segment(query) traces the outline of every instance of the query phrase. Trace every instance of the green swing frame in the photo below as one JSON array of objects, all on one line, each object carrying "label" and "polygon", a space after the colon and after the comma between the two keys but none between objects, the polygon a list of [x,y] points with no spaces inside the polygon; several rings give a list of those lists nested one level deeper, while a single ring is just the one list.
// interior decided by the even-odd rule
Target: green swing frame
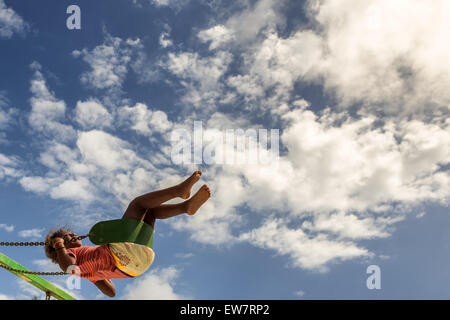
[{"label": "green swing frame", "polygon": [[[132,219],[117,219],[98,222],[90,229],[89,238],[92,243],[98,245],[113,243],[129,242],[147,246],[153,249],[153,241],[154,229],[149,225],[143,221]],[[7,270],[34,286],[45,292],[47,300],[51,297],[60,300],[76,300],[74,297],[37,275],[18,272]],[[0,252],[0,263],[11,268],[22,271],[31,271],[22,265]]]},{"label": "green swing frame", "polygon": [[[46,299],[53,297],[58,300],[77,300],[75,298],[63,290],[57,287],[46,280],[37,275],[31,274],[22,273],[9,270],[9,271],[30,284],[45,292],[46,294]],[[0,263],[12,268],[23,271],[31,271],[20,264],[7,256],[1,253],[0,254]]]}]

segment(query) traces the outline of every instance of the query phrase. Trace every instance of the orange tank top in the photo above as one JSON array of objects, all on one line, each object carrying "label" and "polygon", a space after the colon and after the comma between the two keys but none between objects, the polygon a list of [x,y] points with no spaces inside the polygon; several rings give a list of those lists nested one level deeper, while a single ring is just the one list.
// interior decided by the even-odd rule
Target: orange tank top
[{"label": "orange tank top", "polygon": [[124,278],[132,278],[132,276],[128,275],[117,268],[116,263],[110,250],[107,244],[103,245],[97,246],[85,246],[67,249],[69,255],[72,255],[75,259],[80,273],[79,276],[85,278],[94,283],[100,280]]}]

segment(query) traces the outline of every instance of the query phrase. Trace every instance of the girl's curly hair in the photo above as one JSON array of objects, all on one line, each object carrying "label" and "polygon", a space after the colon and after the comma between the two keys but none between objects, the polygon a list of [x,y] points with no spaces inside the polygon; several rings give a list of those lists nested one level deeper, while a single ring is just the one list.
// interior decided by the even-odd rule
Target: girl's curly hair
[{"label": "girl's curly hair", "polygon": [[68,232],[72,232],[72,231],[71,227],[66,225],[67,226],[55,228],[50,230],[47,235],[45,239],[46,244],[45,247],[45,253],[48,258],[50,258],[53,263],[57,264],[57,257],[56,250],[52,247],[51,243],[53,239],[57,237],[61,237]]}]

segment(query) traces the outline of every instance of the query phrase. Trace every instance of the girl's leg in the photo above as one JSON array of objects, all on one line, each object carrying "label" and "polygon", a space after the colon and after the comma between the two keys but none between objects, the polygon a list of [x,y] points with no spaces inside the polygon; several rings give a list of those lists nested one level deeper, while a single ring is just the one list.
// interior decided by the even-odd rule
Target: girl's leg
[{"label": "girl's leg", "polygon": [[163,204],[157,207],[148,209],[145,214],[144,219],[145,222],[150,225],[154,228],[155,220],[158,219],[164,219],[168,218],[182,214],[186,212],[186,207],[185,202],[175,204]]},{"label": "girl's leg", "polygon": [[210,190],[207,185],[203,185],[192,198],[183,202],[175,204],[163,204],[157,207],[151,208],[148,209],[145,214],[144,219],[145,222],[150,225],[154,228],[154,224],[156,219],[165,219],[176,216],[181,214],[186,213],[193,216],[200,207],[210,196]]},{"label": "girl's leg", "polygon": [[145,216],[148,209],[154,208],[171,199],[178,197],[185,199],[189,198],[191,189],[194,183],[198,181],[201,175],[201,171],[199,170],[194,172],[191,176],[183,182],[178,185],[161,190],[151,192],[140,196],[134,199],[129,205],[125,213],[122,218],[128,218],[140,220],[144,219]]}]

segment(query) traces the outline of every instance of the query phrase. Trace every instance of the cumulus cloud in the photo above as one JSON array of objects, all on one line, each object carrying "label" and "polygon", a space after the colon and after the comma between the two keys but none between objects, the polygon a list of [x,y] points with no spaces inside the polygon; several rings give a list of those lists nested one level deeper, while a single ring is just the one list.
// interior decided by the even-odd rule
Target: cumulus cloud
[{"label": "cumulus cloud", "polygon": [[244,53],[247,63],[242,67],[243,73],[228,77],[227,81],[228,85],[249,102],[253,102],[253,108],[270,110],[270,112],[275,113],[289,101],[295,84],[300,80],[308,80],[316,65],[323,55],[320,49],[320,42],[312,32],[306,31],[294,35],[287,39],[280,39],[276,32],[270,32],[261,42],[259,46],[254,49]]},{"label": "cumulus cloud", "polygon": [[8,135],[8,131],[11,131],[17,123],[17,116],[19,113],[19,109],[12,107],[7,95],[6,91],[0,91],[0,144],[10,145],[13,141],[12,137]]},{"label": "cumulus cloud", "polygon": [[372,254],[366,249],[358,247],[352,242],[344,241],[330,240],[324,233],[313,237],[309,236],[300,228],[291,228],[287,227],[286,222],[278,219],[266,221],[262,226],[247,233],[243,233],[240,237],[241,240],[245,240],[257,246],[274,250],[280,254],[289,255],[292,259],[293,265],[301,268],[318,270],[322,272],[327,271],[326,264],[336,260],[343,261],[360,257],[370,257]]},{"label": "cumulus cloud", "polygon": [[138,53],[142,49],[142,45],[140,39],[123,39],[106,34],[104,43],[91,50],[85,49],[72,51],[73,56],[77,58],[80,57],[89,65],[90,69],[82,73],[81,78],[82,83],[94,89],[105,90],[116,98],[122,94],[122,86],[127,76],[130,64],[132,60]]},{"label": "cumulus cloud", "polygon": [[10,103],[7,97],[6,98],[6,94],[0,91],[0,131],[10,128],[14,120],[14,116],[18,111],[17,109],[10,107]]},{"label": "cumulus cloud", "polygon": [[113,117],[108,111],[100,102],[93,100],[89,100],[87,101],[78,101],[76,106],[75,113],[75,121],[84,129],[100,129],[109,127],[112,125]]},{"label": "cumulus cloud", "polygon": [[[115,191],[115,184],[120,191],[119,199],[123,193],[127,195],[138,189],[145,188],[152,180],[148,179],[145,185],[134,186],[130,180],[131,190],[119,187],[115,181],[116,176],[109,176],[111,172],[116,171],[118,181],[123,180],[123,176],[137,176],[130,173],[154,168],[149,162],[138,157],[129,144],[119,138],[98,129],[110,125],[114,118],[101,103],[93,99],[83,102],[79,101],[75,109],[75,121],[84,129],[97,128],[97,130],[81,131],[77,132],[68,124],[62,124],[65,120],[66,106],[65,101],[56,99],[54,94],[48,89],[45,79],[40,71],[41,67],[38,63],[34,63],[32,67],[35,71],[32,81],[31,91],[33,95],[31,99],[32,110],[29,116],[29,123],[31,127],[46,136],[45,147],[36,159],[48,169],[45,175],[22,174],[19,182],[25,190],[43,194],[48,194],[55,199],[65,199],[72,200],[87,204],[96,199],[98,193]],[[0,173],[4,176],[15,176],[19,179],[19,174],[14,168],[16,161],[1,154]],[[163,127],[164,123],[155,111],[154,123]],[[103,183],[107,184],[111,189],[101,187]]]},{"label": "cumulus cloud", "polygon": [[34,177],[28,176],[30,177],[22,177],[19,181],[19,182],[24,190],[33,192],[38,193],[43,193],[49,190],[51,185],[50,184],[48,180],[42,177]]},{"label": "cumulus cloud", "polygon": [[[348,118],[339,126],[324,112],[321,118],[305,109],[286,114],[285,119],[290,121],[285,127],[280,141],[288,148],[288,154],[280,157],[278,170],[266,171],[266,176],[255,170],[237,170],[233,176],[237,180],[239,175],[243,175],[247,183],[245,189],[245,203],[251,203],[252,210],[274,210],[278,212],[267,216],[274,220],[279,216],[289,217],[289,222],[301,223],[299,228],[290,228],[287,220],[279,219],[275,222],[268,220],[260,227],[250,232],[243,232],[239,238],[289,256],[293,259],[294,265],[302,268],[326,270],[328,263],[358,257],[369,257],[373,254],[356,244],[357,240],[389,237],[392,233],[394,225],[404,219],[404,215],[414,207],[424,201],[448,202],[450,192],[448,172],[440,170],[440,164],[448,164],[450,157],[447,148],[441,147],[450,143],[450,130],[436,125],[404,121],[396,126],[389,122],[381,128],[374,126],[374,117],[355,120]],[[324,250],[321,256],[310,255],[311,251],[322,250],[322,246],[333,250]],[[428,143],[421,143],[426,135]],[[345,252],[351,252],[350,256],[345,256]],[[425,126],[418,130],[416,126]],[[440,148],[434,149],[438,144]]]},{"label": "cumulus cloud", "polygon": [[168,119],[167,114],[160,110],[150,110],[144,103],[138,103],[132,107],[125,106],[118,109],[118,116],[120,120],[126,123],[134,130],[140,134],[146,136],[150,136],[154,133],[164,133],[171,129],[173,125]]},{"label": "cumulus cloud", "polygon": [[[194,219],[181,219],[171,224],[175,229],[191,231],[194,241],[218,245],[231,244],[238,240],[246,241],[291,257],[296,267],[326,271],[330,263],[356,258],[369,258],[375,255],[357,244],[358,240],[390,237],[396,224],[403,220],[406,213],[421,202],[431,200],[446,204],[450,193],[448,173],[442,171],[440,166],[448,163],[450,158],[449,149],[442,147],[450,144],[450,131],[448,125],[444,127],[419,121],[397,121],[384,119],[381,126],[376,116],[370,115],[356,119],[345,113],[338,113],[326,108],[320,115],[308,110],[309,104],[304,101],[296,101],[296,109],[282,114],[283,128],[280,142],[288,151],[280,157],[278,169],[261,170],[259,166],[244,165],[214,166],[208,170],[215,177],[207,182],[212,188],[213,197],[205,205]],[[245,226],[237,213],[243,204],[269,218],[262,226],[235,236],[232,231]],[[216,116],[212,124],[219,128],[229,125],[226,118]],[[302,222],[298,228],[291,228],[288,223]],[[273,223],[280,216],[285,217]],[[236,192],[229,193],[230,188]]]},{"label": "cumulus cloud", "polygon": [[41,66],[36,62],[31,65],[31,68],[35,70],[31,83],[30,89],[32,94],[30,101],[32,109],[28,117],[28,121],[31,127],[36,131],[42,134],[47,138],[56,139],[63,141],[69,141],[75,137],[75,131],[72,126],[64,123],[65,121],[66,105],[64,101],[56,98],[53,92],[48,89],[46,81],[40,70]]},{"label": "cumulus cloud", "polygon": [[[310,18],[309,28],[294,30],[286,37],[280,37],[278,30],[285,26],[285,18],[280,9],[284,2],[265,0],[252,5],[243,5],[244,9],[235,13],[223,22],[199,32],[198,36],[201,41],[210,43],[210,49],[220,50],[222,44],[240,53],[243,60],[240,73],[231,75],[226,80],[228,86],[258,108],[262,107],[276,114],[280,106],[289,101],[295,84],[299,82],[322,85],[327,94],[335,98],[338,105],[343,108],[360,104],[371,113],[381,112],[391,117],[401,118],[410,115],[424,119],[445,120],[449,105],[448,86],[449,80],[446,59],[450,48],[445,40],[449,22],[446,17],[450,11],[449,4],[444,0],[432,2],[417,0],[412,6],[407,0],[392,2],[387,0],[379,1],[372,0],[361,3],[357,1],[311,0],[306,2],[305,10]],[[229,98],[236,103],[240,102],[229,92]],[[197,85],[191,92],[200,96]],[[241,29],[241,21],[246,21],[246,28]]]},{"label": "cumulus cloud", "polygon": [[87,163],[91,163],[100,168],[110,171],[120,169],[124,170],[129,169],[138,159],[135,153],[131,150],[126,142],[105,132],[96,130],[80,133],[77,141],[77,145],[83,158]]},{"label": "cumulus cloud", "polygon": [[[263,1],[231,17],[227,21],[199,32],[199,41],[210,42],[210,50],[220,49],[221,44],[239,43],[239,38],[231,37],[236,21],[242,21],[241,17],[262,17],[258,10],[266,7],[270,19],[266,22],[256,19],[247,34],[235,36],[253,40],[252,45],[242,46],[245,58],[239,74],[215,79],[218,87],[225,83],[247,102],[256,101],[255,110],[268,109],[283,120],[281,142],[289,151],[281,157],[279,170],[261,175],[261,171],[247,168],[218,171],[237,182],[241,174],[246,180],[246,196],[235,203],[235,207],[244,202],[256,210],[272,208],[280,212],[289,212],[289,216],[308,217],[299,230],[306,235],[317,233],[333,242],[336,236],[353,245],[355,240],[387,237],[412,207],[429,200],[447,204],[450,191],[448,172],[442,169],[449,163],[449,132],[447,91],[440,90],[438,83],[445,84],[445,76],[440,78],[437,66],[446,64],[443,60],[431,61],[430,57],[442,58],[446,48],[442,41],[446,22],[442,20],[449,7],[442,1],[433,4],[419,0],[413,8],[405,2],[373,1],[364,3],[329,1],[309,1],[306,8],[316,24],[314,28],[295,31],[285,38],[279,36],[274,26],[284,23],[273,1]],[[363,103],[362,108],[354,119],[344,109],[326,108],[320,115],[306,109],[310,105],[303,100],[291,101],[293,90],[297,82],[323,84],[327,93],[336,95],[340,107]],[[171,56],[170,70],[180,78],[188,79],[188,66],[206,57],[186,53]],[[230,222],[215,226],[221,236],[217,238],[230,240]],[[201,83],[190,82],[186,96],[204,97],[200,92]],[[432,102],[436,107],[427,111],[431,118],[412,113]],[[410,32],[411,19],[424,22],[416,24]],[[379,17],[389,16],[389,23],[380,22]],[[379,118],[380,106],[385,112],[385,118]],[[200,241],[214,241],[205,235]],[[418,119],[410,122],[406,114]],[[369,254],[365,249],[361,249],[361,255]],[[427,95],[432,89],[436,96]],[[182,226],[188,229],[190,221]],[[432,20],[437,23],[433,24],[425,23]],[[425,87],[424,79],[430,80]]]},{"label": "cumulus cloud", "polygon": [[362,3],[355,1],[348,1],[344,5],[334,1],[325,1],[315,7],[315,18],[325,32],[321,37],[328,52],[318,67],[324,76],[324,84],[329,88],[334,88],[342,103],[347,105],[355,102],[364,101],[375,105],[388,103],[389,109],[385,112],[402,115],[401,111],[417,111],[423,108],[429,109],[448,105],[449,97],[447,88],[450,74],[446,60],[450,47],[444,39],[450,23],[446,17],[450,12],[450,4],[445,1],[428,2],[419,0],[412,5],[407,0],[393,2],[387,1],[369,1]]},{"label": "cumulus cloud", "polygon": [[170,8],[174,10],[176,11],[174,12],[179,12],[185,5],[189,3],[190,0],[151,0],[151,3],[155,6],[159,8],[169,7]]},{"label": "cumulus cloud", "polygon": [[2,229],[8,232],[12,232],[14,229],[15,228],[14,225],[0,224],[0,229]]},{"label": "cumulus cloud", "polygon": [[184,52],[178,53],[169,53],[166,61],[164,67],[179,78],[181,86],[185,89],[185,94],[182,98],[182,102],[189,106],[193,106],[198,108],[202,106],[204,111],[214,109],[217,100],[223,100],[224,87],[221,78],[227,70],[232,60],[232,54],[225,51],[220,51],[209,57],[201,57],[196,53]]},{"label": "cumulus cloud", "polygon": [[355,214],[340,212],[341,213],[327,214],[321,214],[316,216],[313,222],[307,221],[302,224],[302,228],[305,230],[319,232],[328,232],[336,235],[341,238],[358,239],[363,239],[382,238],[390,236],[391,233],[386,230],[386,228],[393,224],[402,220],[402,217],[395,218],[385,217],[380,217],[376,218],[371,216],[360,218]]},{"label": "cumulus cloud", "polygon": [[[197,242],[215,245],[232,245],[236,240],[232,233],[233,227],[239,225],[242,219],[236,209],[237,206],[243,203],[246,196],[244,183],[237,177],[231,174],[227,174],[217,169],[209,169],[209,177],[202,177],[204,181],[199,181],[198,185],[192,192],[196,192],[199,187],[205,183],[210,187],[213,196],[208,200],[196,214],[194,219],[191,217],[181,217],[175,221],[171,222],[171,226],[177,230],[190,232],[192,240]],[[232,189],[234,192],[227,192]]]},{"label": "cumulus cloud", "polygon": [[[75,147],[57,142],[47,142],[47,148],[40,153],[38,161],[48,169],[44,175],[25,175],[20,178],[19,182],[25,190],[42,194],[48,194],[51,198],[71,200],[83,206],[85,211],[92,201],[98,201],[104,205],[111,205],[112,201],[118,201],[120,205],[125,206],[135,197],[146,192],[160,180],[170,174],[162,170],[156,170],[152,163],[136,154],[131,144],[113,135],[100,130],[92,130],[88,131],[80,131],[76,140]],[[92,221],[86,217],[85,221]]]},{"label": "cumulus cloud", "polygon": [[90,187],[90,183],[88,179],[84,178],[79,178],[75,180],[66,180],[57,186],[52,189],[50,194],[52,198],[59,199],[67,199],[74,200],[81,199],[79,200],[89,201],[95,197],[89,191]]},{"label": "cumulus cloud", "polygon": [[12,37],[15,33],[20,34],[24,34],[29,28],[28,24],[24,21],[22,17],[14,11],[11,7],[7,7],[4,0],[0,0],[0,38],[4,38],[8,39]]},{"label": "cumulus cloud", "polygon": [[8,295],[2,294],[0,292],[0,300],[14,300],[14,298]]},{"label": "cumulus cloud", "polygon": [[295,292],[294,291],[294,295],[298,297],[302,297],[306,294],[305,293],[303,290],[299,290]]},{"label": "cumulus cloud", "polygon": [[169,300],[192,299],[189,297],[175,292],[175,282],[180,275],[180,271],[174,267],[166,267],[168,268],[156,269],[148,272],[143,276],[136,279],[130,284],[125,287],[125,292],[121,299],[130,300]]},{"label": "cumulus cloud", "polygon": [[199,39],[203,42],[210,42],[209,50],[213,50],[221,46],[226,44],[231,41],[234,37],[233,31],[229,30],[225,26],[221,25],[217,25],[209,29],[200,31],[198,34]]},{"label": "cumulus cloud", "polygon": [[40,270],[44,271],[45,272],[57,272],[61,271],[60,267],[49,259],[36,259],[38,260],[33,260],[32,263],[34,265]]},{"label": "cumulus cloud", "polygon": [[43,237],[42,232],[44,231],[43,227],[42,229],[34,229],[22,230],[18,232],[18,235],[23,238],[41,238]]},{"label": "cumulus cloud", "polygon": [[[425,202],[448,204],[450,192],[450,177],[446,168],[450,160],[450,122],[448,118],[448,94],[444,58],[448,49],[443,34],[448,21],[442,18],[449,8],[445,2],[405,1],[307,1],[306,7],[313,24],[280,37],[276,27],[284,23],[276,1],[263,0],[251,5],[245,3],[241,11],[197,33],[197,40],[210,45],[206,55],[190,50],[175,52],[167,45],[167,56],[161,66],[177,78],[182,89],[181,102],[195,109],[185,108],[187,115],[183,122],[169,121],[166,112],[152,109],[143,103],[124,104],[114,112],[108,112],[101,103],[90,100],[77,104],[76,120],[83,130],[75,135],[73,146],[58,140],[41,153],[38,161],[49,169],[46,176],[27,176],[20,180],[25,189],[46,193],[55,198],[69,198],[84,201],[106,194],[126,205],[129,200],[149,189],[156,189],[180,180],[179,172],[195,165],[175,166],[170,161],[170,146],[165,145],[155,152],[150,163],[136,145],[112,132],[104,132],[101,124],[109,124],[114,115],[121,124],[145,137],[167,132],[201,117],[208,123],[203,134],[207,137],[227,128],[275,127],[280,129],[279,142],[282,148],[276,168],[244,164],[212,164],[203,179],[211,188],[213,196],[194,217],[181,217],[169,224],[176,230],[188,231],[194,241],[215,245],[229,245],[243,241],[289,257],[293,266],[311,270],[327,271],[331,264],[352,259],[371,258],[375,254],[362,246],[360,241],[389,237],[406,215]],[[96,49],[73,52],[93,66],[81,76],[84,83],[98,89],[122,88],[134,53],[142,48],[140,43],[111,38]],[[37,70],[33,79],[33,111],[53,110],[49,123],[37,125],[39,116],[29,123],[44,132],[62,132],[66,104],[49,91],[41,74]],[[158,297],[148,288],[161,287],[162,296],[176,297],[172,283],[178,273],[174,268],[155,271],[139,281],[137,294],[129,290],[126,297]],[[325,93],[337,102],[321,110],[299,96],[295,89],[297,83],[322,85]],[[253,125],[248,116],[271,111],[266,123]],[[235,114],[225,114],[217,110],[222,103],[238,106]],[[171,168],[156,170],[155,165],[165,161]],[[242,20],[248,20],[249,27],[240,32]],[[229,70],[238,59],[238,69]],[[205,139],[213,145],[221,142]],[[379,24],[378,15],[384,18]]]},{"label": "cumulus cloud", "polygon": [[[235,44],[244,46],[245,47],[250,46],[260,39],[260,37],[264,37],[264,33],[275,29],[279,26],[284,25],[285,17],[279,13],[279,9],[285,2],[285,0],[280,1],[268,0],[263,0],[253,3],[247,1],[243,2],[243,8],[228,18],[224,25],[227,29],[227,33],[231,32],[234,36]],[[242,22],[245,21],[245,28],[242,27]]]},{"label": "cumulus cloud", "polygon": [[16,157],[12,156],[7,156],[3,154],[0,153],[0,180],[4,180],[9,181],[16,178],[21,176],[22,172],[20,168],[21,164],[22,164],[20,160]]},{"label": "cumulus cloud", "polygon": [[299,30],[286,38],[280,38],[276,32],[271,32],[260,52],[273,64],[267,65],[254,57],[253,69],[259,69],[258,75],[265,75],[266,80],[274,77],[277,81],[296,80],[323,84],[328,93],[335,96],[340,107],[348,107],[360,102],[366,108],[372,111],[382,111],[390,116],[402,117],[408,114],[419,113],[423,117],[437,117],[441,119],[448,111],[449,99],[447,87],[449,79],[446,60],[450,47],[445,40],[449,22],[446,17],[450,11],[450,5],[445,1],[430,2],[419,0],[412,5],[409,1],[367,1],[363,3],[356,1],[343,2],[331,0],[321,1],[309,0],[306,8],[316,28]]},{"label": "cumulus cloud", "polygon": [[173,41],[168,37],[170,37],[170,33],[166,31],[165,31],[161,33],[159,39],[159,43],[161,46],[161,47],[165,48],[169,47],[173,45]]}]

